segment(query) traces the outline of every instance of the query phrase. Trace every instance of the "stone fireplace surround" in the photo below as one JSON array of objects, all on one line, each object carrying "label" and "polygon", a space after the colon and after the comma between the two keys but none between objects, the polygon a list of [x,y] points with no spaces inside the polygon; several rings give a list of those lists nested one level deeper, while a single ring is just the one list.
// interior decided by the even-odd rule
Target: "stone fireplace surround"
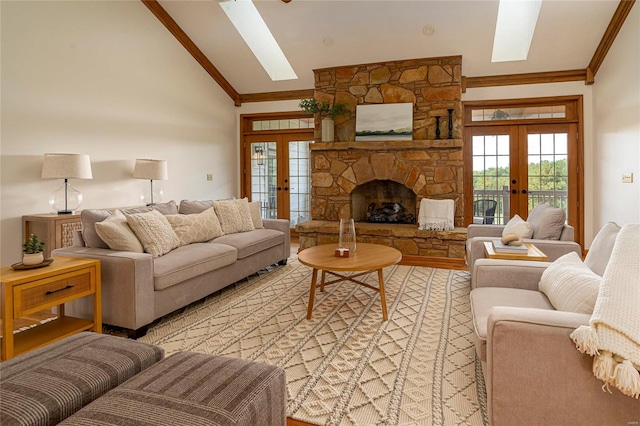
[{"label": "stone fireplace surround", "polygon": [[[461,56],[453,57],[407,60],[315,70],[315,98],[322,101],[347,103],[353,115],[336,119],[336,134],[340,142],[317,142],[310,145],[311,163],[311,220],[297,225],[301,249],[321,244],[338,243],[338,219],[360,216],[362,211],[352,211],[352,194],[358,186],[378,181],[392,181],[404,186],[415,195],[414,214],[417,219],[421,198],[453,199],[456,204],[454,231],[419,231],[416,224],[356,223],[357,240],[396,247],[406,256],[423,256],[453,258],[463,258],[467,229],[463,227],[463,166],[461,128],[461,93],[460,78]],[[355,119],[356,105],[376,103],[393,103],[410,102],[414,103],[413,120],[413,140],[364,142],[355,140]],[[441,135],[447,135],[447,109],[454,109],[453,139],[435,139],[435,116],[441,116]],[[321,116],[315,115],[316,139],[320,140]]]}]

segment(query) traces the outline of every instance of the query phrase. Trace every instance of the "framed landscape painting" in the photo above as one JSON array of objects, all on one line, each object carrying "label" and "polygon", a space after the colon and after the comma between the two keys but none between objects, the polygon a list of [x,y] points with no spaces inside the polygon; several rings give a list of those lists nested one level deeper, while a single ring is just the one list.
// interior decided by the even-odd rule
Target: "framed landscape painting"
[{"label": "framed landscape painting", "polygon": [[396,103],[392,104],[357,105],[356,112],[356,132],[355,141],[362,141],[406,140],[412,140],[413,114],[413,103]]}]

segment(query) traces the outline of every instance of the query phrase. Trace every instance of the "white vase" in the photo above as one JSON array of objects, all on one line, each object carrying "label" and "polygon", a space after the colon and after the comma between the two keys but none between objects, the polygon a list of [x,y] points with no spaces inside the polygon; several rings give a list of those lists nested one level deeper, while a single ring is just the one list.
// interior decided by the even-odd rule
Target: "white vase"
[{"label": "white vase", "polygon": [[44,262],[44,256],[42,252],[38,252],[40,253],[27,254],[29,253],[23,253],[23,265],[35,265]]},{"label": "white vase", "polygon": [[334,119],[328,117],[323,118],[321,123],[322,125],[321,135],[322,137],[322,142],[334,142]]}]

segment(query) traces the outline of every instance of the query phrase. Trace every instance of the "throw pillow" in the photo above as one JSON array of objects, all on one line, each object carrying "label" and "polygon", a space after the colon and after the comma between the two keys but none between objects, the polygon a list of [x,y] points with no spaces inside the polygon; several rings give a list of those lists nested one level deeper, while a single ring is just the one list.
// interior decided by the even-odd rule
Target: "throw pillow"
[{"label": "throw pillow", "polygon": [[253,224],[255,229],[260,229],[264,228],[264,226],[261,215],[261,204],[260,200],[255,202],[250,202],[249,204],[250,212]]},{"label": "throw pillow", "polygon": [[523,238],[531,238],[533,234],[533,231],[529,222],[526,222],[517,214],[509,220],[509,221],[505,226],[502,233],[502,237],[508,234],[516,234]]},{"label": "throw pillow", "polygon": [[142,244],[145,252],[149,253],[155,258],[159,257],[180,246],[180,240],[163,214],[156,210],[151,210],[153,211],[141,213],[125,214],[128,224]]},{"label": "throw pillow", "polygon": [[565,224],[566,214],[561,208],[555,208],[545,204],[539,204],[531,210],[527,219],[530,224],[533,231],[532,239],[559,240]]},{"label": "throw pillow", "polygon": [[221,224],[223,232],[227,234],[250,231],[255,229],[252,220],[248,200],[247,198],[232,200],[214,201],[214,207]]},{"label": "throw pillow", "polygon": [[546,268],[541,277],[538,289],[545,294],[556,310],[579,313],[592,314],[598,294],[600,283],[602,278],[583,263],[577,253],[571,252],[560,257]]},{"label": "throw pillow", "polygon": [[107,249],[110,247],[99,236],[96,231],[95,224],[100,222],[109,217],[111,212],[109,210],[91,209],[86,209],[81,211],[82,235],[85,246],[91,248],[102,248]]},{"label": "throw pillow", "polygon": [[595,237],[589,249],[584,262],[592,271],[601,276],[603,275],[612,253],[613,247],[621,227],[613,222],[609,222],[601,229]]},{"label": "throw pillow", "polygon": [[193,214],[188,214],[166,215],[165,217],[168,221],[178,237],[180,241],[181,245],[185,245],[198,242],[205,242],[219,236],[223,235],[222,228],[212,206],[201,213]]},{"label": "throw pillow", "polygon": [[186,200],[181,200],[179,208],[179,214],[195,214],[203,212],[209,208],[213,207],[213,200],[196,201]]},{"label": "throw pillow", "polygon": [[95,223],[95,230],[99,237],[113,250],[135,252],[142,253],[144,250],[142,245],[127,223],[127,218],[120,210],[116,209],[111,215],[101,222]]}]

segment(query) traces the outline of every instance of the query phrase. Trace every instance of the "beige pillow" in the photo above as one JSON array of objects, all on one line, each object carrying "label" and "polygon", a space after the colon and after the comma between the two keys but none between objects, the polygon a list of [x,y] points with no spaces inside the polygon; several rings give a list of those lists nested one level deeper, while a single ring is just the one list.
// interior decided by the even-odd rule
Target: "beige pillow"
[{"label": "beige pillow", "polygon": [[556,310],[565,311],[579,313],[592,314],[594,308],[602,278],[583,263],[577,253],[571,252],[560,257],[546,268],[541,277],[539,288],[547,297]]},{"label": "beige pillow", "polygon": [[116,209],[112,214],[103,221],[95,223],[95,230],[99,237],[113,250],[135,252],[142,253],[144,250],[142,245],[127,223],[127,218],[120,210]]},{"label": "beige pillow", "polygon": [[256,201],[254,202],[249,202],[250,212],[253,224],[255,229],[259,229],[264,228],[264,226],[261,215],[261,201]]},{"label": "beige pillow", "polygon": [[178,237],[182,245],[185,245],[197,242],[205,242],[219,236],[223,235],[222,229],[213,207],[211,207],[201,213],[193,214],[188,214],[166,215],[165,217],[168,221]]},{"label": "beige pillow", "polygon": [[247,198],[232,200],[214,201],[214,207],[224,233],[227,234],[250,231],[255,229],[253,223]]},{"label": "beige pillow", "polygon": [[559,208],[555,208],[545,204],[539,204],[530,211],[527,220],[530,224],[533,231],[532,239],[559,240],[561,236],[565,223],[566,217],[565,211]]},{"label": "beige pillow", "polygon": [[141,242],[145,252],[149,253],[155,258],[159,257],[180,246],[180,240],[163,214],[156,210],[153,210],[149,212],[141,213],[125,214],[128,224],[139,240]]},{"label": "beige pillow", "polygon": [[517,213],[515,216],[508,221],[503,230],[502,236],[509,234],[516,234],[523,238],[531,238],[533,234],[532,228],[529,222],[525,222]]},{"label": "beige pillow", "polygon": [[603,275],[612,253],[613,247],[621,227],[614,222],[608,222],[597,234],[592,242],[584,261],[584,262],[592,271],[601,276]]}]

